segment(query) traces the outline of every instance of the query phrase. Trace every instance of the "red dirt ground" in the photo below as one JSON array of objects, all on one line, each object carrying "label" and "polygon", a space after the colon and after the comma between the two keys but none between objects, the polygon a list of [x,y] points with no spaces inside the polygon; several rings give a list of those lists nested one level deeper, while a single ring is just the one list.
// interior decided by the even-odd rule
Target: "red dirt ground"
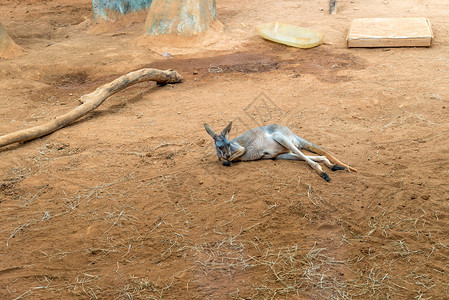
[{"label": "red dirt ground", "polygon": [[[353,299],[438,299],[449,298],[449,117],[449,51],[448,3],[443,1],[339,1],[338,14],[330,17],[326,11],[327,1],[217,1],[218,22],[211,33],[195,38],[142,38],[145,14],[139,14],[108,24],[93,23],[90,0],[8,1],[1,3],[0,21],[25,54],[13,60],[0,59],[0,135],[43,123],[77,106],[79,97],[129,71],[147,67],[178,70],[184,78],[183,83],[159,87],[152,83],[141,83],[115,95],[90,115],[52,134],[30,142],[8,146],[0,149],[0,299]],[[219,131],[232,119],[234,123],[231,138],[261,124],[278,123],[290,127],[295,133],[325,148],[360,171],[331,173],[332,182],[327,183],[303,162],[279,161],[259,161],[224,167],[216,159],[212,141],[203,128],[204,121]],[[346,49],[345,38],[351,19],[359,17],[404,17],[428,16],[436,36],[431,48]],[[307,51],[268,42],[258,36],[254,25],[279,20],[325,32],[325,44]],[[174,57],[161,56],[169,51]]]}]

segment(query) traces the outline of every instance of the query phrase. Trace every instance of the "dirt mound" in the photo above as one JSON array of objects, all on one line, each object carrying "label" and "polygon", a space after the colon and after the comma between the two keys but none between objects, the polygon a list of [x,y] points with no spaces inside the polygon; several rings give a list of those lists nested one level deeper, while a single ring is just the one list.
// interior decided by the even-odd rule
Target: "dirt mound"
[{"label": "dirt mound", "polygon": [[150,36],[152,35],[143,35],[135,40],[136,45],[150,48],[153,52],[162,53],[168,51],[174,54],[183,54],[204,52],[214,45],[220,44],[223,39],[223,24],[217,20],[211,23],[208,31],[206,32],[198,33],[190,36],[171,34]]},{"label": "dirt mound", "polygon": [[15,58],[19,56],[24,53],[24,50],[13,41],[7,33],[3,25],[0,22],[0,58],[4,58],[8,59]]}]

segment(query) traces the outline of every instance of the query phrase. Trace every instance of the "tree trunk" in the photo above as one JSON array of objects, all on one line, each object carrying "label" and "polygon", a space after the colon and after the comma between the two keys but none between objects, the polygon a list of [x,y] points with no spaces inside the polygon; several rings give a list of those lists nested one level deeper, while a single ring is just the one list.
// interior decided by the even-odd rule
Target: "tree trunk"
[{"label": "tree trunk", "polygon": [[192,35],[207,31],[212,23],[216,18],[216,0],[187,0],[183,1],[173,0],[153,0],[147,15],[144,31],[146,35],[161,35],[165,34],[186,35]]},{"label": "tree trunk", "polygon": [[152,0],[92,0],[93,14],[95,20],[100,20],[115,21],[121,16],[125,15],[132,12],[142,11],[147,9],[151,6]]}]

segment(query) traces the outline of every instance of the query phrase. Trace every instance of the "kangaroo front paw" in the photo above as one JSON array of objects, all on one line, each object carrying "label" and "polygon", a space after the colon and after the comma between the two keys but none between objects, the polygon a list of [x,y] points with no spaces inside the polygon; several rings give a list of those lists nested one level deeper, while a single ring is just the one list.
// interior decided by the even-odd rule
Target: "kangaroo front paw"
[{"label": "kangaroo front paw", "polygon": [[332,181],[331,180],[331,178],[326,174],[328,173],[323,172],[320,174],[320,178],[321,177],[328,182]]},{"label": "kangaroo front paw", "polygon": [[228,166],[228,167],[232,165],[232,162],[227,160],[224,160],[223,163],[224,166]]},{"label": "kangaroo front paw", "polygon": [[346,168],[341,166],[337,165],[339,164],[334,164],[336,165],[333,165],[331,169],[332,171],[343,170]]}]

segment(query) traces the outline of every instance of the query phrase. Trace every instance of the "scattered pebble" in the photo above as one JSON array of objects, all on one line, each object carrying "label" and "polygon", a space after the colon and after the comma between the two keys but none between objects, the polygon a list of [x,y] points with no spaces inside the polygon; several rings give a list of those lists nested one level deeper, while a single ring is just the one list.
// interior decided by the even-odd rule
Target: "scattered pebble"
[{"label": "scattered pebble", "polygon": [[437,100],[441,102],[442,100],[441,96],[438,94],[432,94],[434,95],[430,95],[430,99]]},{"label": "scattered pebble", "polygon": [[166,59],[171,58],[174,56],[172,54],[168,52],[164,52],[163,54],[162,52],[162,56]]}]

